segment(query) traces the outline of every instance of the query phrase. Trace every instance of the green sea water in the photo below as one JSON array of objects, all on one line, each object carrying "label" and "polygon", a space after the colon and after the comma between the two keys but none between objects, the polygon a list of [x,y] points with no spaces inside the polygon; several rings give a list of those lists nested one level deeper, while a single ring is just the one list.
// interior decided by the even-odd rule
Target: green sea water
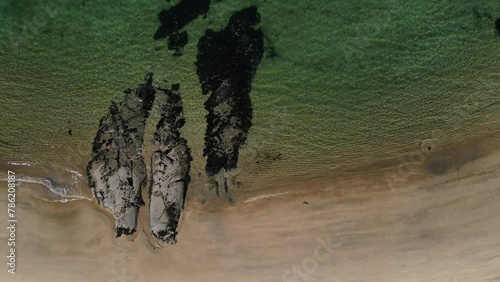
[{"label": "green sea water", "polygon": [[[205,160],[202,155],[206,113],[202,105],[207,97],[202,95],[195,68],[198,41],[207,28],[222,29],[235,11],[254,5],[258,7],[265,36],[266,53],[254,79],[251,94],[254,117],[247,144],[241,149],[238,176],[249,183],[259,183],[259,179],[280,179],[292,175],[308,175],[326,168],[352,165],[369,160],[393,157],[412,149],[419,140],[442,138],[444,143],[453,143],[485,130],[499,118],[500,102],[500,37],[495,34],[495,21],[500,15],[500,1],[439,1],[423,0],[401,1],[387,0],[339,1],[335,0],[297,1],[272,0],[250,1],[213,1],[206,17],[199,17],[184,28],[190,36],[182,57],[174,57],[167,52],[166,40],[153,41],[153,34],[160,25],[156,14],[178,1],[142,0],[111,1],[107,0],[1,0],[0,5],[0,160],[4,166],[8,161],[26,161],[45,169],[48,175],[70,169],[82,173],[91,157],[91,143],[97,131],[100,118],[106,114],[110,101],[122,100],[124,89],[141,83],[146,73],[152,70],[158,83],[180,83],[187,122],[182,132],[193,152],[192,176],[203,172]],[[159,114],[155,107],[145,138],[145,152],[151,149],[151,139]]]}]

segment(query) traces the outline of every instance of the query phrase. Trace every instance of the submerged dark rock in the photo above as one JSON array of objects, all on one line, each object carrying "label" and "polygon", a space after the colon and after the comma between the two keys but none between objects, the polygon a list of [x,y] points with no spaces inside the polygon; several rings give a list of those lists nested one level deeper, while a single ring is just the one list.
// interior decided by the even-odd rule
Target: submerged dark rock
[{"label": "submerged dark rock", "polygon": [[152,74],[147,74],[145,83],[140,85],[136,88],[125,90],[124,100],[118,104],[112,102],[109,108],[109,113],[100,120],[99,129],[93,143],[92,149],[94,156],[87,166],[87,172],[89,184],[94,196],[99,204],[112,213],[116,221],[116,231],[117,237],[134,233],[136,229],[139,207],[144,204],[141,194],[142,187],[146,180],[146,167],[141,154],[146,121],[151,111],[156,91],[152,84]]},{"label": "submerged dark rock", "polygon": [[233,14],[225,28],[218,32],[208,29],[198,44],[198,52],[196,64],[198,77],[201,84],[203,94],[212,93],[205,103],[205,108],[208,112],[204,154],[207,158],[206,173],[215,181],[217,194],[222,186],[227,191],[226,173],[237,167],[239,149],[246,141],[248,132],[252,125],[252,116],[253,112],[250,97],[251,83],[263,56],[264,50],[264,36],[262,30],[256,27],[261,20],[255,5]]},{"label": "submerged dark rock", "polygon": [[163,10],[159,13],[158,17],[160,21],[161,25],[155,33],[154,38],[156,40],[166,37],[180,30],[189,23],[195,19],[199,16],[207,13],[209,9],[210,5],[210,0],[181,0],[178,4],[172,7],[168,10]]},{"label": "submerged dark rock", "polygon": [[266,36],[265,36],[264,40],[265,46],[265,54],[266,58],[273,59],[280,57],[273,42],[270,37]]},{"label": "submerged dark rock", "polygon": [[160,121],[158,122],[154,136],[155,151],[153,153],[151,163],[151,178],[149,216],[151,233],[157,238],[167,243],[174,244],[177,239],[177,229],[186,194],[189,181],[189,174],[191,157],[190,150],[185,139],[180,136],[179,130],[184,125],[185,121],[182,115],[183,111],[182,100],[178,91],[180,86],[174,85],[171,90],[165,89],[160,90],[165,96],[165,101],[160,108],[162,112]]},{"label": "submerged dark rock", "polygon": [[184,47],[188,42],[188,35],[186,31],[182,32],[177,32],[168,37],[169,38],[167,42],[168,46],[168,50],[172,52],[174,56],[181,56]]}]

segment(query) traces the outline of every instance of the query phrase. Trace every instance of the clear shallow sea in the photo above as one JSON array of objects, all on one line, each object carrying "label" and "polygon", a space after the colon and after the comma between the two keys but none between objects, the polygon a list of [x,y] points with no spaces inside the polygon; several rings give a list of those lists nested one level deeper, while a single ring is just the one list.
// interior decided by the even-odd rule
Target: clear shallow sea
[{"label": "clear shallow sea", "polygon": [[[189,33],[189,42],[180,58],[167,53],[166,40],[153,41],[153,35],[159,25],[157,13],[172,4],[165,1],[61,1],[2,0],[0,4],[0,159],[3,173],[9,161],[31,162],[36,166],[21,170],[29,177],[47,177],[75,186],[84,193],[84,177],[69,181],[68,170],[83,174],[90,157],[91,142],[95,136],[100,118],[106,114],[110,100],[121,101],[124,89],[141,83],[145,74],[153,70],[157,82],[180,83],[187,123],[182,131],[193,152],[192,176],[196,176],[203,172],[205,162],[202,155],[206,111],[202,108],[207,96],[202,96],[195,66],[198,39],[210,28],[217,30],[225,26],[232,12],[256,4],[261,15],[261,26],[265,34],[266,53],[254,80],[251,95],[254,117],[247,145],[242,149],[237,177],[244,187],[253,188],[267,181],[278,181],[292,175],[312,175],[324,172],[324,168],[350,166],[376,159],[393,157],[413,149],[422,140],[439,139],[440,143],[454,143],[492,129],[500,111],[500,71],[498,67],[500,56],[500,37],[495,34],[495,21],[500,15],[500,2],[496,1],[293,1],[222,1],[213,1],[207,16],[198,18],[183,29]],[[155,108],[145,140],[145,153],[151,149],[151,140],[158,114]]]}]

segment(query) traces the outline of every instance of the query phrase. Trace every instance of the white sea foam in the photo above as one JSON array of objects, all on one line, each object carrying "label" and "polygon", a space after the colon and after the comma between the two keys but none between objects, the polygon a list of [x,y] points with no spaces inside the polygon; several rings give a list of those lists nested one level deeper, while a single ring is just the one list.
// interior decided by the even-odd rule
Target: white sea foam
[{"label": "white sea foam", "polygon": [[30,167],[35,165],[34,164],[27,162],[21,162],[9,161],[8,164],[16,166],[26,166]]},{"label": "white sea foam", "polygon": [[66,170],[74,174],[75,176],[80,178],[84,176],[83,175],[77,171],[73,170],[70,170],[68,169]]},{"label": "white sea foam", "polygon": [[44,178],[25,176],[19,176],[15,179],[20,183],[24,183],[39,184],[49,189],[51,193],[59,197],[42,197],[44,198],[38,196],[37,198],[51,202],[63,202],[63,203],[76,200],[92,200],[87,197],[78,193],[75,188],[65,185],[61,184],[57,184],[50,180],[51,179]]},{"label": "white sea foam", "polygon": [[248,199],[243,202],[247,203],[245,202],[250,202],[255,201],[260,199],[265,198],[275,197],[281,195],[289,193],[287,192],[280,192],[282,193],[270,194],[264,195],[260,195],[248,198]]}]

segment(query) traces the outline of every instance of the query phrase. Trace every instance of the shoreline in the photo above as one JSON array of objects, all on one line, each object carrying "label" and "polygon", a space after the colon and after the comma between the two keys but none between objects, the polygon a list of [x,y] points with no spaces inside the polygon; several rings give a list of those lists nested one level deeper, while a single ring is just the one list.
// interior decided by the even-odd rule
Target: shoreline
[{"label": "shoreline", "polygon": [[[274,182],[258,188],[243,189],[233,188],[228,193],[217,196],[203,181],[206,177],[193,179],[189,187],[186,197],[186,210],[201,213],[206,212],[210,213],[231,210],[246,210],[270,200],[284,203],[291,201],[307,202],[311,199],[325,198],[332,199],[368,194],[399,190],[431,182],[440,177],[448,178],[458,175],[461,169],[468,166],[472,162],[486,158],[500,151],[500,128],[455,144],[444,144],[441,150],[434,149],[428,154],[417,149],[397,157],[377,160],[356,166],[339,169],[327,169],[330,173],[319,173],[305,178],[301,176],[289,176],[286,181],[278,177]],[[70,205],[82,201],[95,202],[88,187],[79,187],[80,190],[89,190],[80,200],[76,198],[65,202],[56,200],[52,201],[53,205],[64,204]],[[145,221],[148,210],[146,205],[141,207],[139,222]],[[29,196],[24,195],[34,201],[46,201],[50,205],[51,201],[38,198],[33,194]],[[437,163],[446,168],[444,172],[435,173]],[[144,187],[141,192],[144,199],[148,199],[148,187]],[[32,167],[23,168],[20,171],[31,171]],[[37,186],[36,183],[25,183],[26,186]]]},{"label": "shoreline", "polygon": [[[328,277],[335,277],[335,282],[355,280],[370,281],[430,281],[490,281],[497,270],[499,245],[497,240],[500,230],[494,223],[500,219],[500,191],[496,184],[500,179],[500,151],[461,166],[457,172],[391,190],[363,193],[362,184],[355,191],[335,194],[334,189],[311,195],[304,200],[300,195],[283,195],[217,209],[198,209],[188,206],[182,217],[178,244],[174,245],[159,245],[152,240],[152,236],[141,231],[128,238],[114,238],[113,221],[95,202],[77,201],[70,204],[31,201],[19,204],[18,253],[19,258],[18,273],[13,279],[4,272],[0,273],[0,277],[8,277],[13,281],[31,281],[35,276],[48,281],[97,281],[108,282],[125,275],[134,281],[156,281],[167,276],[174,281],[231,281],[239,277],[241,281],[297,281],[297,275],[307,276],[309,281],[323,281]],[[330,247],[319,253],[326,259],[313,261],[315,251],[324,242]],[[0,237],[0,253],[5,251],[4,237]],[[139,226],[143,226],[146,213],[142,211]]]},{"label": "shoreline", "polygon": [[[471,163],[491,156],[500,151],[500,127],[496,130],[491,130],[482,134],[458,143],[451,144],[432,142],[433,146],[438,145],[429,152],[423,152],[420,147],[399,156],[369,162],[355,166],[337,169],[326,169],[322,172],[306,177],[301,175],[295,176],[289,176],[285,179],[280,179],[259,188],[253,188],[239,190],[235,188],[226,195],[219,198],[215,197],[209,192],[193,194],[188,192],[188,199],[187,206],[201,211],[205,208],[212,211],[236,208],[239,203],[245,205],[246,200],[259,197],[264,200],[266,194],[271,195],[279,194],[288,199],[303,197],[306,202],[308,198],[315,198],[319,193],[323,197],[335,198],[366,193],[372,193],[392,191],[425,184],[441,177],[447,178],[452,177],[460,173],[462,169],[469,167]],[[203,204],[208,200],[214,200],[214,204]],[[217,208],[222,204],[224,208]]]},{"label": "shoreline", "polygon": [[[147,205],[139,213],[138,232],[125,238],[115,238],[112,216],[92,201],[76,201],[69,203],[50,203],[30,198],[19,191],[19,273],[13,281],[31,281],[34,274],[48,281],[88,281],[89,277],[94,281],[109,282],[123,271],[134,281],[154,281],[167,276],[174,281],[226,281],[245,276],[244,281],[298,281],[296,271],[308,276],[308,281],[322,281],[327,277],[337,277],[335,282],[356,279],[375,281],[400,281],[405,276],[417,281],[446,281],[451,278],[460,281],[489,281],[498,261],[494,256],[500,249],[497,240],[500,230],[494,223],[500,219],[500,191],[496,185],[500,178],[500,151],[495,144],[499,133],[486,136],[436,152],[421,166],[420,173],[433,161],[440,160],[447,155],[453,155],[448,172],[441,175],[428,176],[417,173],[390,189],[375,165],[348,171],[334,182],[330,179],[313,178],[297,184],[293,192],[288,183],[252,191],[243,191],[229,203],[228,198],[204,197],[200,194],[189,193],[181,220],[177,245],[160,245],[147,231]],[[308,264],[319,242],[331,242],[331,254],[323,261],[315,261],[314,271],[309,272]],[[0,237],[0,253],[5,251],[4,237]],[[269,195],[252,201],[247,200],[260,195]],[[2,190],[0,202],[6,201]],[[399,267],[401,261],[410,267]],[[78,264],[70,263],[78,259]]]},{"label": "shoreline", "polygon": [[[240,205],[246,206],[251,202],[271,197],[277,199],[281,196],[286,199],[301,197],[307,198],[315,197],[317,193],[330,197],[340,197],[365,193],[391,191],[406,187],[424,183],[436,177],[454,174],[469,163],[488,156],[500,150],[500,124],[496,130],[490,130],[467,140],[452,144],[427,140],[425,144],[430,144],[434,147],[428,152],[424,149],[417,147],[413,150],[395,157],[389,157],[384,159],[371,161],[353,166],[337,168],[325,168],[317,173],[306,176],[302,175],[292,175],[285,177],[275,177],[274,181],[257,188],[255,186],[230,189],[228,193],[216,196],[215,192],[209,189],[206,176],[193,176],[186,197],[186,207],[201,212],[205,211],[209,212],[236,208]],[[67,203],[82,200],[94,201],[84,175],[80,177],[76,182],[60,182],[62,186],[78,185],[78,190],[84,195],[71,196]],[[47,180],[56,182],[64,177],[69,177],[74,171],[65,168],[66,173],[57,179],[40,177],[48,172],[46,168],[36,167],[15,167],[22,173],[35,173],[33,179],[40,181]],[[36,189],[36,181],[32,180],[24,184],[32,189]],[[144,199],[148,198],[146,185],[142,190],[142,195]],[[7,171],[8,165],[0,164],[1,171]],[[144,157],[148,161],[151,156],[147,151]],[[148,177],[151,168],[147,165]]]}]

